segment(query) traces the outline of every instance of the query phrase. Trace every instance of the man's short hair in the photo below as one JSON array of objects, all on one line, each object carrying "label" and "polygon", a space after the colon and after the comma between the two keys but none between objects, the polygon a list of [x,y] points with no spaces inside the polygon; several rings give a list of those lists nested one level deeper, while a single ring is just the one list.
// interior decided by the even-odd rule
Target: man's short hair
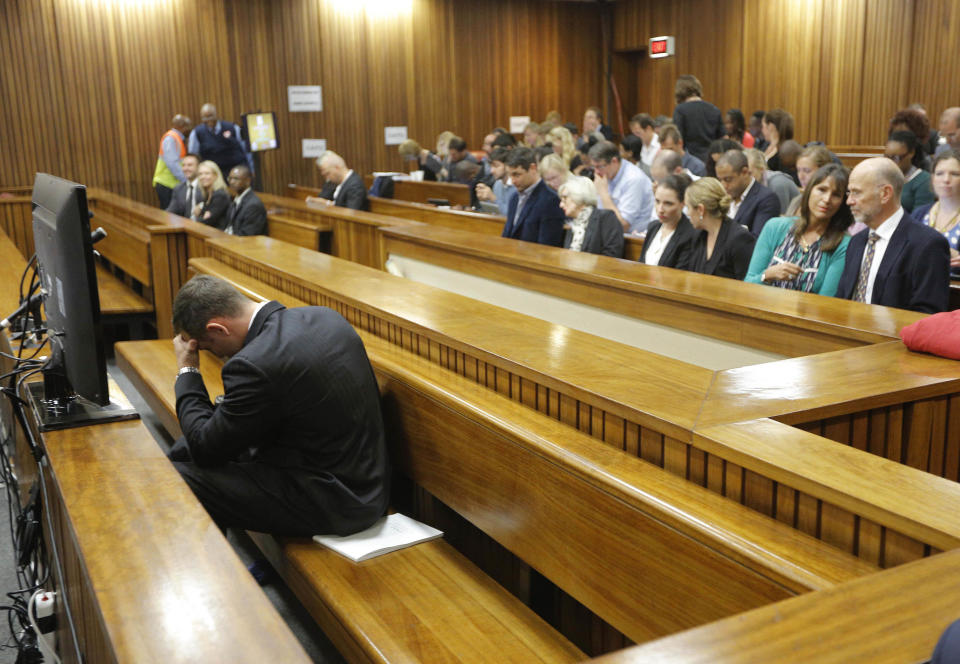
[{"label": "man's short hair", "polygon": [[497,138],[493,141],[492,145],[494,148],[501,147],[509,149],[514,147],[517,143],[516,139],[509,133],[504,133],[497,136]]},{"label": "man's short hair", "polygon": [[621,144],[625,150],[629,152],[634,159],[639,160],[641,159],[642,151],[644,145],[641,138],[632,134],[626,134],[621,140]]},{"label": "man's short hair", "polygon": [[600,108],[595,106],[591,106],[586,109],[585,113],[591,111],[594,113],[598,121],[598,122],[602,124],[603,120],[602,112]]},{"label": "man's short hair", "polygon": [[732,168],[734,172],[738,173],[749,166],[747,157],[742,150],[734,149],[730,149],[723,153],[721,157],[717,161],[716,166],[724,164]]},{"label": "man's short hair", "polygon": [[456,178],[462,182],[472,180],[480,169],[481,168],[480,164],[467,159],[463,159],[454,165],[454,174]]},{"label": "man's short hair", "polygon": [[176,296],[173,305],[173,325],[176,335],[185,332],[190,338],[199,339],[205,336],[207,323],[212,319],[218,317],[234,317],[240,315],[249,300],[226,281],[207,275],[197,275],[184,284]]},{"label": "man's short hair", "polygon": [[510,153],[510,150],[504,147],[497,147],[492,150],[490,157],[491,162],[497,161],[505,164]]},{"label": "man's short hair", "polygon": [[795,161],[803,152],[804,148],[795,141],[791,139],[786,141],[785,141],[778,147],[778,151],[781,156],[781,159],[791,160]]},{"label": "man's short hair", "polygon": [[451,138],[448,144],[448,149],[452,149],[459,152],[463,151],[467,149],[467,143],[463,138],[455,136],[456,137]]},{"label": "man's short hair", "polygon": [[656,126],[653,119],[648,113],[639,113],[631,118],[629,124],[636,124],[645,129]]},{"label": "man's short hair", "polygon": [[182,159],[191,158],[195,159],[198,163],[202,161],[200,156],[194,153],[188,153],[184,155],[184,156],[181,160],[182,162]]},{"label": "man's short hair", "polygon": [[591,160],[609,164],[614,158],[620,159],[620,152],[618,146],[610,141],[600,141],[589,150],[589,156]]},{"label": "man's short hair", "polygon": [[252,172],[248,165],[238,164],[231,169],[231,171],[238,171],[238,175],[242,178],[252,178]]},{"label": "man's short hair", "polygon": [[682,167],[682,154],[676,151],[663,149],[659,151],[655,157],[652,166],[662,166],[668,174],[674,173],[676,169]]},{"label": "man's short hair", "polygon": [[535,151],[528,147],[521,147],[511,150],[506,162],[507,167],[512,168],[522,168],[525,170],[529,170],[531,166],[537,163],[537,157]]},{"label": "man's short hair", "polygon": [[677,126],[671,123],[672,124],[667,124],[661,127],[659,131],[659,139],[661,143],[663,143],[669,140],[677,144],[682,143],[682,136]]}]

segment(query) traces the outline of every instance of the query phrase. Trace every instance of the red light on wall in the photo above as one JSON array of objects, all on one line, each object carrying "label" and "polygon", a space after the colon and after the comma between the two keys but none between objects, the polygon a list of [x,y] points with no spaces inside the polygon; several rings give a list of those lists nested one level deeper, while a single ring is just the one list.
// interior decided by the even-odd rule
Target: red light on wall
[{"label": "red light on wall", "polygon": [[674,36],[661,36],[650,38],[649,41],[648,54],[650,58],[659,58],[671,56],[675,54],[674,41]]}]

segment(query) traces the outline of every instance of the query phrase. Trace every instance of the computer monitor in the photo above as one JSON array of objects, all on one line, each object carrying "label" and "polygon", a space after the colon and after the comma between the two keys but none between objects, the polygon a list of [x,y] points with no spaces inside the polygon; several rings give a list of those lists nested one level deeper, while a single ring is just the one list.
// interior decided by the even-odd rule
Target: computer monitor
[{"label": "computer monitor", "polygon": [[279,148],[276,130],[276,118],[274,112],[247,113],[243,117],[244,127],[249,144],[251,153]]},{"label": "computer monitor", "polygon": [[32,225],[50,350],[47,364],[43,371],[44,381],[29,384],[29,388],[42,429],[64,428],[92,422],[136,417],[136,412],[110,403],[105,354],[100,316],[100,309],[86,192],[85,186],[43,173],[37,173],[34,181]]}]

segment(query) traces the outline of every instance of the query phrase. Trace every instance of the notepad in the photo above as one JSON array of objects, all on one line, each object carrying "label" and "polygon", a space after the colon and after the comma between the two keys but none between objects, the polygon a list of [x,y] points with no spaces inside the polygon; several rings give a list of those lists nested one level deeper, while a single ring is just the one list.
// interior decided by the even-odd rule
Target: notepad
[{"label": "notepad", "polygon": [[423,542],[435,539],[444,535],[441,531],[401,514],[397,513],[386,516],[364,531],[347,536],[319,535],[313,537],[314,541],[356,562],[360,562]]}]

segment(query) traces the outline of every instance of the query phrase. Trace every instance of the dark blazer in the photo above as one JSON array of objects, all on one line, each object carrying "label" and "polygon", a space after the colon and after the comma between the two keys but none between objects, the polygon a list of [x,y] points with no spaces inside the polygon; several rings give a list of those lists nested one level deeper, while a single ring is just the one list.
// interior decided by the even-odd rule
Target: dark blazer
[{"label": "dark blazer", "polygon": [[[226,227],[228,210],[231,204],[231,200],[229,195],[226,190],[215,190],[211,195],[209,200],[203,202],[203,206],[197,219],[205,224],[222,230]],[[209,211],[211,214],[208,219],[204,219],[204,214]]]},{"label": "dark blazer", "polygon": [[501,236],[559,247],[563,245],[564,231],[564,214],[559,204],[559,197],[541,180],[535,186],[526,203],[520,212],[519,218],[515,218],[520,195],[511,199],[508,210],[507,221]]},{"label": "dark blazer", "polygon": [[[696,231],[685,215],[681,215],[675,231],[663,251],[657,265],[667,267],[681,267],[687,264],[697,235]],[[639,263],[644,263],[648,247],[651,241],[658,233],[662,225],[660,221],[654,221],[648,226],[646,235],[639,259]]]},{"label": "dark blazer", "polygon": [[743,200],[733,220],[742,225],[746,226],[754,236],[758,237],[764,225],[769,219],[780,215],[780,203],[778,197],[769,188],[755,180],[749,191]]},{"label": "dark blazer", "polygon": [[[906,213],[890,239],[879,267],[872,294],[871,303],[928,313],[934,313],[949,310],[949,245],[944,236],[932,229],[916,222]],[[870,229],[864,229],[852,238],[847,249],[844,269],[839,282],[836,296],[846,299],[852,299],[858,279],[868,236]]]},{"label": "dark blazer", "polygon": [[[615,213],[609,210],[595,209],[589,218],[580,251],[587,253],[599,254],[619,258],[623,258],[624,242],[623,229]],[[568,228],[565,233],[563,248],[570,248],[573,236],[573,230]]]},{"label": "dark blazer", "polygon": [[199,191],[199,183],[195,181],[192,201],[188,203],[186,199],[186,194],[187,182],[180,182],[173,190],[170,203],[165,211],[189,218],[191,215],[193,206],[202,201]]},{"label": "dark blazer", "polygon": [[694,240],[687,264],[676,266],[679,268],[710,275],[743,280],[747,273],[756,239],[753,235],[739,224],[725,217],[718,234],[712,255],[708,261],[706,254],[707,230],[700,230]]},{"label": "dark blazer", "polygon": [[223,468],[228,462],[242,460],[246,476],[257,476],[258,484],[275,496],[304,523],[306,532],[345,534],[356,532],[373,524],[387,510],[389,467],[377,384],[361,339],[347,321],[327,307],[303,307],[287,309],[276,301],[267,304],[255,315],[241,350],[222,365],[224,399],[214,407],[199,374],[189,373],[176,378],[177,415],[192,458],[198,466]]},{"label": "dark blazer", "polygon": [[239,236],[266,235],[268,230],[266,209],[254,191],[250,190],[241,199],[239,206],[231,203],[223,231],[232,227],[232,233]]},{"label": "dark blazer", "polygon": [[360,210],[369,210],[369,204],[367,192],[362,178],[357,172],[352,172],[348,178],[341,184],[339,193],[334,200],[334,205],[337,206]]}]

